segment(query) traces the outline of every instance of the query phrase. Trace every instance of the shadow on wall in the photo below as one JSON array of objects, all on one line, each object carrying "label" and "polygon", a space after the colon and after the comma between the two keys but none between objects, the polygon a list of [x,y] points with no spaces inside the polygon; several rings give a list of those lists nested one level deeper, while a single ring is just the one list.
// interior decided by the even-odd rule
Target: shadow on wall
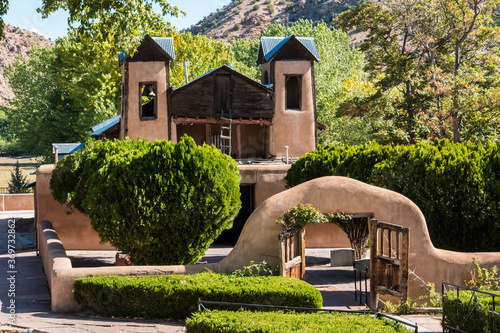
[{"label": "shadow on wall", "polygon": [[410,270],[414,276],[410,275],[409,288],[409,297],[415,297],[426,293],[426,289],[422,281],[434,283],[438,287],[443,279],[452,283],[463,284],[465,280],[470,280],[470,272],[474,269],[472,261],[475,257],[480,265],[488,268],[494,265],[500,266],[500,252],[490,253],[465,253],[436,249],[431,242],[424,216],[418,207],[411,201],[402,195],[392,191],[374,186],[352,179],[344,177],[321,177],[307,182],[273,196],[261,204],[253,213],[246,222],[239,239],[232,252],[220,263],[222,271],[231,272],[246,265],[251,261],[260,262],[265,260],[275,267],[279,262],[278,254],[279,250],[278,234],[282,231],[282,226],[275,223],[283,212],[301,203],[310,203],[324,213],[342,211],[351,213],[366,212],[372,212],[377,220],[400,225],[410,228]]}]

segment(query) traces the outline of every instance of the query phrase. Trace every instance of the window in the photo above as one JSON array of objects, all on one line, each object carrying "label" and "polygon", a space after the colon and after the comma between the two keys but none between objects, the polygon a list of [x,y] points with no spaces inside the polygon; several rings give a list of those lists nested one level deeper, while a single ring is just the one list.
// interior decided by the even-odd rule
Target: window
[{"label": "window", "polygon": [[301,75],[285,75],[285,93],[286,109],[301,110],[301,96],[302,90],[301,79],[302,79]]},{"label": "window", "polygon": [[139,82],[139,115],[141,120],[153,120],[157,118],[157,86],[156,82]]}]

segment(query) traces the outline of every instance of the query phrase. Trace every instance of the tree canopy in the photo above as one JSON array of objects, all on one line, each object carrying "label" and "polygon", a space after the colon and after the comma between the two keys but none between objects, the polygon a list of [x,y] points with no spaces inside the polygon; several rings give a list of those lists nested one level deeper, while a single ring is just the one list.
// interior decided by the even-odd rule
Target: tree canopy
[{"label": "tree canopy", "polygon": [[[184,13],[164,0],[131,0],[113,1],[105,0],[101,1],[83,0],[42,0],[41,5],[37,10],[45,18],[59,9],[67,11],[69,15],[68,22],[69,30],[78,35],[87,42],[89,47],[97,49],[102,53],[108,52],[115,54],[122,52],[133,53],[142,36],[153,31],[159,31],[167,24],[162,16],[177,16]],[[9,0],[0,0],[0,16],[6,13],[8,8]],[[4,38],[3,33],[4,20],[0,17],[0,39]],[[154,11],[153,5],[159,6],[161,14]]]},{"label": "tree canopy", "polygon": [[386,117],[396,119],[396,126],[405,131],[411,142],[437,137],[451,138],[456,142],[463,138],[469,140],[498,139],[498,127],[500,120],[498,97],[499,51],[499,28],[494,25],[493,17],[500,5],[500,1],[472,0],[440,0],[424,1],[385,0],[375,3],[367,3],[341,15],[339,21],[345,30],[358,29],[368,34],[358,48],[365,53],[366,59],[365,69],[375,83],[376,90],[369,98],[351,100],[347,104],[347,111],[351,113]]}]

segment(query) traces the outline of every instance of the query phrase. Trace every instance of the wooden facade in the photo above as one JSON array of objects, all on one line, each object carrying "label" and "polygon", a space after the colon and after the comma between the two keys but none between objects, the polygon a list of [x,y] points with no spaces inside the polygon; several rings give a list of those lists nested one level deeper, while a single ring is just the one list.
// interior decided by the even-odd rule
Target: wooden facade
[{"label": "wooden facade", "polygon": [[269,88],[242,75],[226,66],[222,66],[183,86],[170,92],[170,114],[175,118],[183,117],[204,118],[220,118],[221,110],[227,115],[230,110],[233,119],[273,119],[274,104],[272,92]]}]

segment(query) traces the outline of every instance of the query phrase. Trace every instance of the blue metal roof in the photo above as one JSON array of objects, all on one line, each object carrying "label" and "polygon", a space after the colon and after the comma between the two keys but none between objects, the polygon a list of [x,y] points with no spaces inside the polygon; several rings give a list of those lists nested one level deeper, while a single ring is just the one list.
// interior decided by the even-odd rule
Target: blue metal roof
[{"label": "blue metal roof", "polygon": [[85,146],[85,143],[54,143],[52,144],[53,148],[53,153],[55,153],[55,147],[58,147],[58,154],[70,154],[80,150]]},{"label": "blue metal roof", "polygon": [[112,127],[120,123],[121,118],[121,114],[111,118],[104,121],[104,122],[91,126],[92,133],[89,135],[93,136],[97,136],[103,133]]},{"label": "blue metal roof", "polygon": [[314,41],[314,38],[308,37],[296,37],[293,35],[286,37],[261,37],[261,46],[265,60],[268,61],[289,41],[292,39],[295,39],[302,44],[316,61],[320,61],[320,56]]}]

